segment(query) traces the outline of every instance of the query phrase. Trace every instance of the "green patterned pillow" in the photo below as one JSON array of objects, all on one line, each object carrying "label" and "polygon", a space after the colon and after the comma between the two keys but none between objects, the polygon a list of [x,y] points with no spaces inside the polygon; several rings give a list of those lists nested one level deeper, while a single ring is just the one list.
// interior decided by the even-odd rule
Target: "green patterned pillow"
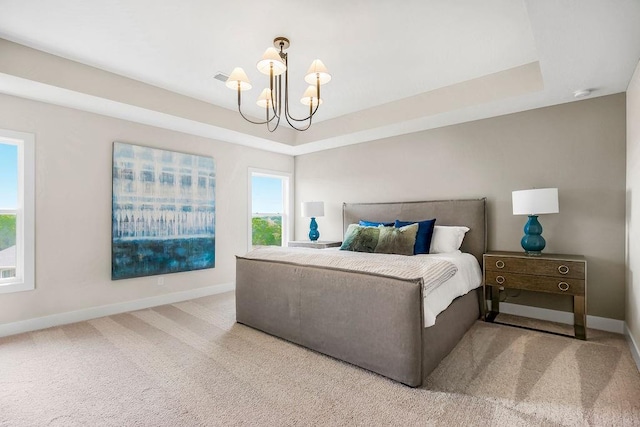
[{"label": "green patterned pillow", "polygon": [[378,243],[375,249],[375,253],[380,253],[406,255],[413,255],[416,236],[419,226],[419,224],[416,223],[399,228],[391,227],[380,227]]},{"label": "green patterned pillow", "polygon": [[380,228],[374,227],[359,226],[358,224],[350,224],[345,234],[340,250],[344,250],[360,252],[366,252],[373,253],[377,245],[380,232]]}]

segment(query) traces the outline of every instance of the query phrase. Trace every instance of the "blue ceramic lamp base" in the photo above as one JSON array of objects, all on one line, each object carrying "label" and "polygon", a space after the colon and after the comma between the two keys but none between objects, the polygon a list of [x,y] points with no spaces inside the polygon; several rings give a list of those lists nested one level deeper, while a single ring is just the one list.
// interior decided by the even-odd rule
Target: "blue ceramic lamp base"
[{"label": "blue ceramic lamp base", "polygon": [[309,239],[314,242],[318,240],[320,235],[318,231],[318,225],[316,221],[315,217],[312,217],[310,222],[310,226]]},{"label": "blue ceramic lamp base", "polygon": [[524,232],[525,234],[521,240],[521,244],[527,255],[534,256],[539,256],[546,245],[545,239],[541,236],[543,229],[539,221],[537,215],[529,215],[528,220],[524,227]]}]

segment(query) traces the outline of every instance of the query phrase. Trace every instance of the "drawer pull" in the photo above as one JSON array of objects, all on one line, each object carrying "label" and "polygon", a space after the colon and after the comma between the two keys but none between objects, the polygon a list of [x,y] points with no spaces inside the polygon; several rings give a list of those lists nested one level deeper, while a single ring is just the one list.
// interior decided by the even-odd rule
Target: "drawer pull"
[{"label": "drawer pull", "polygon": [[505,264],[504,261],[500,260],[497,260],[495,264],[498,269],[500,269],[504,268]]},{"label": "drawer pull", "polygon": [[568,273],[569,271],[569,267],[565,265],[560,265],[558,268],[558,272],[563,275],[569,274]]},{"label": "drawer pull", "polygon": [[502,276],[496,276],[496,279],[495,279],[498,284],[503,284],[505,282],[505,278]]},{"label": "drawer pull", "polygon": [[568,290],[570,286],[569,285],[567,282],[559,282],[558,284],[558,288],[562,291],[564,292]]}]

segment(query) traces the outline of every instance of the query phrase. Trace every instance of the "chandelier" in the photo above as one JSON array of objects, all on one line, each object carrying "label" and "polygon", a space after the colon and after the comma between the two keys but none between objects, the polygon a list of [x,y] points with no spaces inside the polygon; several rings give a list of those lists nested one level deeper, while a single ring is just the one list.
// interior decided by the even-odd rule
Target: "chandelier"
[{"label": "chandelier", "polygon": [[[254,124],[267,125],[267,129],[271,132],[275,131],[283,117],[292,128],[299,131],[306,131],[311,125],[312,119],[323,101],[320,97],[320,86],[329,82],[331,77],[321,60],[317,59],[313,61],[305,76],[305,80],[309,85],[299,102],[309,107],[309,116],[302,118],[294,118],[289,111],[288,54],[284,51],[291,45],[286,37],[276,37],[273,42],[274,46],[267,49],[261,59],[257,64],[257,68],[260,72],[269,76],[269,87],[263,90],[257,100],[257,105],[265,109],[266,113],[266,121],[254,121],[246,117],[241,108],[242,91],[251,89],[251,84],[244,70],[239,67],[234,68],[225,85],[233,90],[237,90],[237,101],[239,114],[247,121]],[[284,85],[282,79],[284,73]]]}]

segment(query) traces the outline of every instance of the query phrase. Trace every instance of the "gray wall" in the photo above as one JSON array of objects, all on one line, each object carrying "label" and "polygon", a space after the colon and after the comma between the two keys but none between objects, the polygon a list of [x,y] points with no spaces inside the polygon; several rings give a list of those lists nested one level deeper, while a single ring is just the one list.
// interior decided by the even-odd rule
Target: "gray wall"
[{"label": "gray wall", "polygon": [[[299,202],[312,199],[325,201],[325,217],[318,219],[321,239],[342,239],[341,202],[371,202],[488,197],[489,250],[521,250],[519,243],[526,217],[511,215],[511,191],[530,188],[559,187],[560,213],[540,217],[547,243],[546,253],[584,254],[588,261],[588,314],[615,319],[625,318],[625,94],[609,96],[514,114],[295,157],[296,238],[304,239],[308,231],[308,220],[300,217]],[[571,298],[550,298],[545,295],[524,293],[508,302],[533,304],[541,307],[571,311]]]},{"label": "gray wall", "polygon": [[[235,282],[235,255],[246,254],[248,238],[248,167],[293,172],[294,161],[291,156],[277,154],[71,109],[0,94],[0,128],[35,134],[36,158],[36,290],[0,295],[0,324],[7,323],[104,305],[132,301],[164,294]],[[115,281],[110,280],[111,193],[112,141],[119,141],[214,157],[216,161],[216,267],[212,269],[164,275],[164,286],[157,286],[157,276]]]},{"label": "gray wall", "polygon": [[[627,198],[627,255],[626,312],[626,321],[630,334],[635,341],[636,349],[640,350],[640,64],[639,62],[627,91],[627,184],[626,194]],[[635,194],[637,190],[639,194]]]}]

